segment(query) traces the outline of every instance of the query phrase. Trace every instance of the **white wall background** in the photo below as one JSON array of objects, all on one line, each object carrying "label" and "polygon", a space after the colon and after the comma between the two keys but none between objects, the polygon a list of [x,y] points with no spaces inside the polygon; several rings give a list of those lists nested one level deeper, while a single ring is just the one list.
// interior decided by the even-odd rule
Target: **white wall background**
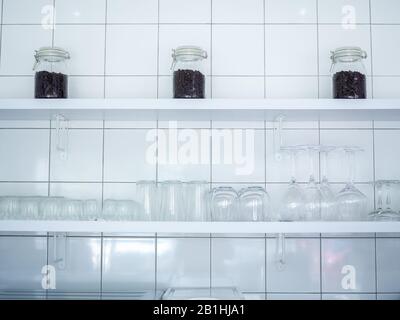
[{"label": "white wall background", "polygon": [[[377,98],[399,97],[400,65],[398,58],[400,44],[400,2],[395,0],[207,0],[75,0],[2,0],[0,97],[33,97],[33,51],[39,47],[52,44],[63,47],[72,53],[70,97],[171,97],[170,50],[180,44],[197,44],[208,50],[208,97],[257,98],[330,97],[329,52],[340,45],[359,45],[368,52],[369,96]],[[397,234],[387,238],[372,233],[358,237],[350,235],[298,235],[287,242],[287,269],[279,272],[274,265],[275,240],[268,235],[181,236],[173,235],[71,235],[68,242],[67,268],[59,271],[57,292],[40,290],[40,270],[47,260],[52,264],[53,240],[45,235],[29,235],[1,234],[0,239],[0,297],[108,297],[118,295],[135,298],[135,291],[162,289],[172,285],[197,286],[237,285],[253,298],[361,299],[400,298],[400,239]],[[198,166],[147,164],[143,157],[147,145],[145,137],[149,129],[167,130],[167,124],[160,122],[71,122],[68,161],[61,160],[55,149],[56,133],[54,122],[0,121],[0,195],[59,195],[81,198],[134,198],[135,181],[146,179],[208,180],[213,185],[228,184],[238,188],[244,185],[264,185],[277,203],[289,180],[288,162],[275,162],[272,152],[272,132],[270,122],[201,122],[179,123],[180,128],[192,128],[209,132],[211,145],[217,128],[253,128],[256,138],[256,170],[249,176],[236,176],[233,166],[223,166],[212,163]],[[288,144],[324,143],[337,145],[352,144],[361,146],[366,150],[358,159],[356,182],[359,187],[370,198],[370,209],[374,208],[374,191],[369,182],[378,179],[400,179],[399,155],[400,124],[393,122],[308,122],[286,123],[284,140]],[[342,266],[352,264],[357,269],[357,287],[353,291],[340,288]],[[340,189],[345,181],[341,155],[331,158],[329,174],[336,189]],[[46,5],[55,5],[57,16],[54,30],[43,30],[41,9]],[[347,5],[355,7],[356,25],[342,27],[342,8]],[[307,182],[309,173],[303,158],[299,181]]]}]

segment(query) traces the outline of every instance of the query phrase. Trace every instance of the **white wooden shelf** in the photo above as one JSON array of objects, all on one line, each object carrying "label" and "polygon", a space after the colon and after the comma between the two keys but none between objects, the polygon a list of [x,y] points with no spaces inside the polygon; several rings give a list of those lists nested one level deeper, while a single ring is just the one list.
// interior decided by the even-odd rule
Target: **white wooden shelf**
[{"label": "white wooden shelf", "polygon": [[400,120],[400,100],[394,99],[337,100],[333,99],[196,99],[63,99],[0,99],[0,120],[46,120],[51,119],[57,114],[62,114],[70,120],[214,120],[225,121],[273,120],[278,115],[284,114],[289,121],[312,120],[338,120],[342,121],[353,120]]},{"label": "white wooden shelf", "polygon": [[283,233],[287,234],[294,233],[400,233],[400,222],[117,222],[95,221],[39,221],[5,220],[0,222],[0,232],[59,232],[98,233],[102,232],[107,233],[239,233]]}]

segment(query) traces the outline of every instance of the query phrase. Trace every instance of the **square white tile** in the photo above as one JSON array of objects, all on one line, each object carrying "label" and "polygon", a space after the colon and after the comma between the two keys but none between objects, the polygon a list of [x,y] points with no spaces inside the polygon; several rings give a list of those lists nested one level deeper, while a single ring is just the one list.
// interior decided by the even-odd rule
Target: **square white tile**
[{"label": "square white tile", "polygon": [[41,292],[45,290],[42,287],[42,268],[47,264],[46,260],[47,254],[47,237],[0,237],[0,255],[3,259],[0,259],[0,291],[24,291]]},{"label": "square white tile", "polygon": [[56,288],[53,290],[49,290],[49,293],[64,292],[83,292],[87,293],[94,292],[100,292],[101,268],[101,238],[82,238],[68,237],[64,239],[49,237],[49,250],[48,263],[56,269]]},{"label": "square white tile", "polygon": [[157,143],[156,141],[157,129],[139,129],[135,130],[125,129],[105,130],[104,155],[104,177],[105,181],[110,181],[133,182],[141,180],[155,180],[156,176],[156,159]]},{"label": "square white tile", "polygon": [[154,25],[107,25],[107,49],[106,73],[109,75],[157,75],[157,34],[158,28]]},{"label": "square white tile", "polygon": [[218,98],[251,99],[256,98],[260,99],[264,98],[264,77],[213,77],[212,82],[212,98]]},{"label": "square white tile", "polygon": [[71,58],[68,62],[68,70],[71,75],[104,75],[104,64],[105,54],[104,50],[105,42],[105,25],[58,25],[55,31],[54,40],[55,46],[62,47],[70,53]]},{"label": "square white tile", "polygon": [[374,239],[322,239],[322,290],[324,293],[335,292],[355,292],[359,293],[366,292],[375,292],[375,248]]},{"label": "square white tile", "polygon": [[131,77],[127,76],[117,77],[112,77],[108,76],[106,79],[106,85],[105,83],[106,92],[105,94],[106,98],[157,98],[157,77],[145,76],[147,77]]},{"label": "square white tile", "polygon": [[267,300],[320,300],[321,297],[320,294],[267,294]]},{"label": "square white tile", "polygon": [[377,296],[377,300],[400,300],[400,294],[378,294]]},{"label": "square white tile", "polygon": [[0,77],[0,98],[4,99],[5,98],[33,98],[34,94],[34,78],[31,76],[25,76],[21,77],[21,76],[16,77],[15,75],[10,77]]},{"label": "square white tile", "polygon": [[212,129],[212,182],[239,182],[243,183],[256,182],[263,182],[265,179],[265,139],[263,130],[251,129]]},{"label": "square white tile", "polygon": [[91,199],[101,201],[102,197],[102,183],[50,183],[50,196],[57,196],[75,199],[82,199],[80,200]]},{"label": "square white tile", "polygon": [[0,180],[5,181],[48,181],[49,151],[49,130],[43,129],[19,129],[17,130],[11,129],[0,130],[0,154],[2,155],[0,159]]},{"label": "square white tile", "polygon": [[376,247],[377,253],[377,291],[380,292],[390,293],[391,292],[396,293],[400,293],[400,239],[377,239]]},{"label": "square white tile", "polygon": [[96,76],[95,77],[75,76],[70,76],[68,80],[68,98],[104,98],[104,78]]},{"label": "square white tile", "polygon": [[105,238],[103,244],[103,263],[102,290],[106,292],[137,292],[145,290],[154,290],[155,286],[155,239],[125,238]]},{"label": "square white tile", "polygon": [[106,11],[106,0],[58,0],[55,2],[56,16],[56,23],[73,23],[77,24],[98,23],[105,23]]},{"label": "square white tile", "polygon": [[318,98],[318,77],[266,77],[265,87],[266,96],[267,98],[278,99],[283,99],[292,98],[296,99],[307,98]]},{"label": "square white tile", "polygon": [[149,0],[145,1],[137,0],[107,0],[107,23],[157,23],[158,19],[158,0]]},{"label": "square white tile", "polygon": [[376,300],[376,295],[374,294],[322,294],[322,300]]},{"label": "square white tile", "polygon": [[395,146],[397,145],[400,138],[400,131],[396,130],[375,130],[375,161],[376,179],[400,179],[400,168],[397,160],[400,155],[400,151]]},{"label": "square white tile", "polygon": [[210,287],[210,239],[190,238],[157,238],[157,289],[161,290],[170,287]]},{"label": "square white tile", "polygon": [[265,11],[266,23],[317,23],[317,14],[316,1],[312,0],[302,0],[298,1],[286,0],[265,0]]},{"label": "square white tile", "polygon": [[370,22],[369,0],[318,0],[318,17],[319,23],[332,23],[345,25],[351,25]]},{"label": "square white tile", "polygon": [[172,61],[172,50],[183,45],[192,45],[200,47],[208,53],[208,58],[202,61],[201,63],[204,68],[204,72],[208,75],[210,74],[211,52],[210,46],[211,46],[211,25],[191,25],[160,25],[159,34],[159,75],[171,75],[172,73],[171,69]]},{"label": "square white tile", "polygon": [[237,0],[233,1],[229,0],[212,0],[212,19],[213,23],[263,23],[264,19],[264,0]]},{"label": "square white tile", "polygon": [[52,24],[53,0],[3,0],[3,23],[8,24],[37,24],[48,23]]},{"label": "square white tile", "polygon": [[159,180],[182,180],[186,181],[195,180],[203,180],[208,181],[210,178],[210,130],[206,129],[160,129],[158,137],[158,174]]},{"label": "square white tile", "polygon": [[400,16],[397,14],[400,10],[400,3],[396,0],[371,0],[371,17],[372,23],[380,23],[393,24],[400,23]]},{"label": "square white tile", "polygon": [[6,183],[0,183],[0,195],[5,196],[9,195],[18,196],[48,196],[48,182],[42,183],[16,183],[8,182]]},{"label": "square white tile", "polygon": [[212,268],[211,283],[212,287],[237,287],[240,291],[251,292],[265,292],[265,239],[235,239],[231,238],[227,239],[216,239],[212,239],[211,247],[212,257],[211,255]]},{"label": "square white tile", "polygon": [[[321,130],[320,134],[321,144],[324,145],[330,145],[339,147],[344,146],[356,146],[361,148],[365,151],[355,153],[355,181],[360,182],[368,182],[373,181],[374,176],[373,173],[373,134],[372,130],[347,130]],[[330,153],[328,156],[327,175],[331,182],[347,182],[349,176],[348,163],[344,150],[338,150]],[[321,167],[322,172],[325,172],[325,167]]]},{"label": "square white tile", "polygon": [[212,30],[213,62],[213,75],[227,76],[232,75],[264,75],[264,26],[258,25],[214,25]]},{"label": "square white tile", "polygon": [[374,75],[386,76],[390,76],[394,75],[396,76],[400,75],[400,68],[399,64],[393,62],[397,59],[396,51],[400,50],[400,45],[397,41],[393,41],[393,39],[397,39],[400,35],[400,25],[372,25],[372,32],[373,50],[372,52],[374,60],[373,67]]},{"label": "square white tile", "polygon": [[267,25],[265,35],[266,53],[266,75],[317,75],[317,28],[313,25]]},{"label": "square white tile", "polygon": [[394,76],[390,77],[374,77],[373,80],[374,81],[373,94],[374,98],[379,99],[399,99],[400,97],[400,93],[398,89],[400,86],[400,77]]},{"label": "square white tile", "polygon": [[159,5],[160,23],[211,23],[211,0],[198,1],[196,0],[160,0]]},{"label": "square white tile", "polygon": [[52,181],[73,181],[86,182],[84,181],[96,182],[102,180],[102,161],[103,133],[101,129],[91,129],[87,130],[81,129],[75,129],[69,130],[66,149],[66,160],[64,157],[63,152],[57,151],[58,139],[56,129],[52,129],[51,158],[51,165],[50,172]]},{"label": "square white tile", "polygon": [[[330,58],[331,52],[340,47],[349,46],[357,46],[363,49],[367,54],[367,58],[363,62],[366,68],[368,76],[371,72],[371,53],[370,30],[370,25],[354,25],[351,27],[344,25],[319,25],[319,75],[330,75],[330,70],[332,62]],[[374,54],[374,62],[376,61],[376,57]]]},{"label": "square white tile", "polygon": [[320,290],[320,243],[319,239],[285,239],[285,263],[282,270],[277,263],[277,239],[267,239],[267,292],[280,293],[294,293],[298,292],[305,293],[318,293]]},{"label": "square white tile", "polygon": [[[1,45],[2,51],[0,73],[3,75],[33,75],[32,66],[33,68],[35,50],[37,50],[41,47],[51,45],[52,39],[52,31],[44,29],[40,26],[10,25],[2,25],[2,41]],[[32,97],[33,95],[33,83],[32,85]],[[26,89],[22,89],[23,93]],[[27,39],[23,41],[22,39]]]},{"label": "square white tile", "polygon": [[[291,176],[291,160],[289,154],[277,152],[279,145],[274,147],[274,134],[272,130],[266,130],[266,178],[268,182],[278,182],[289,183]],[[294,130],[282,130],[282,141],[284,146],[307,145],[305,144],[315,145],[319,143],[319,137],[318,130],[310,129],[298,129]],[[311,171],[310,159],[307,152],[299,152],[296,157],[296,177],[299,182],[308,182]],[[315,171],[314,173],[317,180],[319,176],[318,171],[319,165],[317,155],[314,155]]]}]

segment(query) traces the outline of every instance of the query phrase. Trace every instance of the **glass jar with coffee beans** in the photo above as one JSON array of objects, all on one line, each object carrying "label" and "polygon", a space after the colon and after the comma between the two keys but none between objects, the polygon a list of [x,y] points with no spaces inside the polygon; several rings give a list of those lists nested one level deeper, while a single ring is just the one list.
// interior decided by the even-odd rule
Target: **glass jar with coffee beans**
[{"label": "glass jar with coffee beans", "polygon": [[173,60],[172,66],[173,74],[173,98],[185,98],[189,99],[194,98],[205,98],[205,81],[204,62],[203,60],[207,58],[207,52],[202,49],[202,48],[194,46],[180,46],[173,50],[172,56]]},{"label": "glass jar with coffee beans", "polygon": [[70,58],[69,54],[65,49],[54,47],[43,47],[36,51],[35,52],[35,64],[33,68],[35,72],[35,98],[68,98],[68,83],[67,62]]},{"label": "glass jar with coffee beans", "polygon": [[366,80],[366,69],[362,61],[368,56],[365,51],[358,47],[341,47],[332,52],[331,53],[332,66],[331,69],[333,84],[333,98],[338,99],[367,99]]}]

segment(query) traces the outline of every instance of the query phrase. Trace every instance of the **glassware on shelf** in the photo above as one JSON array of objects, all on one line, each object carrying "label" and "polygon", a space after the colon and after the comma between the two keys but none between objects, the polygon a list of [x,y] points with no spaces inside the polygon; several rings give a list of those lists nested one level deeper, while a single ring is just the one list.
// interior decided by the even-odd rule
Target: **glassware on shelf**
[{"label": "glassware on shelf", "polygon": [[348,181],[345,187],[336,195],[337,206],[339,217],[338,215],[338,220],[347,221],[357,221],[366,220],[367,216],[367,197],[359,190],[357,188],[354,183],[355,167],[356,163],[355,156],[356,153],[364,150],[358,147],[346,146],[342,148],[345,152],[348,169]]},{"label": "glassware on shelf", "polygon": [[239,219],[245,221],[264,221],[271,220],[271,211],[270,207],[271,203],[270,198],[268,194],[265,189],[261,187],[254,186],[252,187],[244,188],[239,191]]},{"label": "glassware on shelf", "polygon": [[400,180],[377,180],[375,184],[377,191],[377,209],[369,214],[370,219],[376,221],[400,221],[400,213],[392,209],[392,186],[400,184]]},{"label": "glassware on shelf", "polygon": [[186,214],[184,210],[183,184],[179,181],[165,181],[160,183],[159,187],[160,201],[160,220],[167,221],[186,221]]},{"label": "glassware on shelf", "polygon": [[172,55],[173,61],[172,65],[173,75],[173,94],[174,98],[205,98],[205,76],[203,60],[207,58],[207,52],[201,48],[196,46],[181,46],[174,49]]},{"label": "glassware on shelf", "polygon": [[68,52],[61,48],[53,47],[43,47],[35,52],[35,64],[33,68],[35,72],[35,98],[68,98],[68,83],[67,60],[71,59]]},{"label": "glassware on shelf", "polygon": [[136,198],[139,205],[138,220],[145,221],[155,220],[159,220],[160,218],[158,215],[159,203],[157,195],[157,185],[155,181],[138,181],[136,184]]},{"label": "glassware on shelf", "polygon": [[211,194],[211,213],[213,221],[234,221],[239,220],[237,216],[237,207],[238,195],[236,191],[232,187],[228,187],[222,186],[224,187],[219,187],[212,189]]},{"label": "glassware on shelf", "polygon": [[101,206],[98,200],[84,200],[83,203],[83,214],[82,219],[91,221],[96,220],[100,217],[101,211]]},{"label": "glassware on shelf", "polygon": [[61,214],[59,214],[59,218],[63,220],[70,220],[72,221],[77,220],[81,220],[83,216],[83,201],[80,200],[66,199],[62,201],[61,210]]},{"label": "glassware on shelf", "polygon": [[108,199],[104,201],[103,207],[102,218],[108,221],[132,221],[136,220],[137,215],[139,208],[138,204],[134,201],[130,200],[118,200]]},{"label": "glassware on shelf", "polygon": [[19,201],[19,217],[20,219],[29,220],[37,220],[39,217],[39,208],[40,198],[34,197],[21,197]]},{"label": "glassware on shelf", "polygon": [[305,151],[305,148],[302,146],[290,146],[288,147],[282,147],[281,151],[289,154],[291,163],[291,177],[290,182],[288,188],[283,197],[282,200],[280,212],[280,221],[299,221],[304,220],[305,216],[305,206],[306,200],[303,188],[297,183],[296,176],[296,165],[298,152]]},{"label": "glassware on shelf", "polygon": [[330,221],[337,220],[337,212],[335,194],[329,182],[328,177],[328,168],[329,164],[328,162],[329,154],[337,149],[336,147],[332,146],[321,146],[320,152],[321,156],[321,167],[322,177],[320,185],[320,191],[324,200],[321,206],[321,219],[324,221]]},{"label": "glassware on shelf", "polygon": [[39,204],[39,219],[48,220],[58,220],[61,218],[62,202],[63,198],[61,197],[46,197],[42,199],[41,200]]},{"label": "glassware on shelf", "polygon": [[358,47],[341,47],[332,52],[331,55],[332,64],[331,71],[333,79],[333,98],[338,99],[363,99],[367,98],[366,87],[366,70],[362,60],[367,58],[367,53]]},{"label": "glassware on shelf", "polygon": [[210,189],[210,184],[205,181],[192,181],[185,183],[185,210],[188,221],[210,221],[211,219],[208,196]]},{"label": "glassware on shelf", "polygon": [[19,214],[19,201],[18,197],[8,196],[3,196],[5,197],[0,197],[0,219],[3,219],[16,220],[20,219]]}]

